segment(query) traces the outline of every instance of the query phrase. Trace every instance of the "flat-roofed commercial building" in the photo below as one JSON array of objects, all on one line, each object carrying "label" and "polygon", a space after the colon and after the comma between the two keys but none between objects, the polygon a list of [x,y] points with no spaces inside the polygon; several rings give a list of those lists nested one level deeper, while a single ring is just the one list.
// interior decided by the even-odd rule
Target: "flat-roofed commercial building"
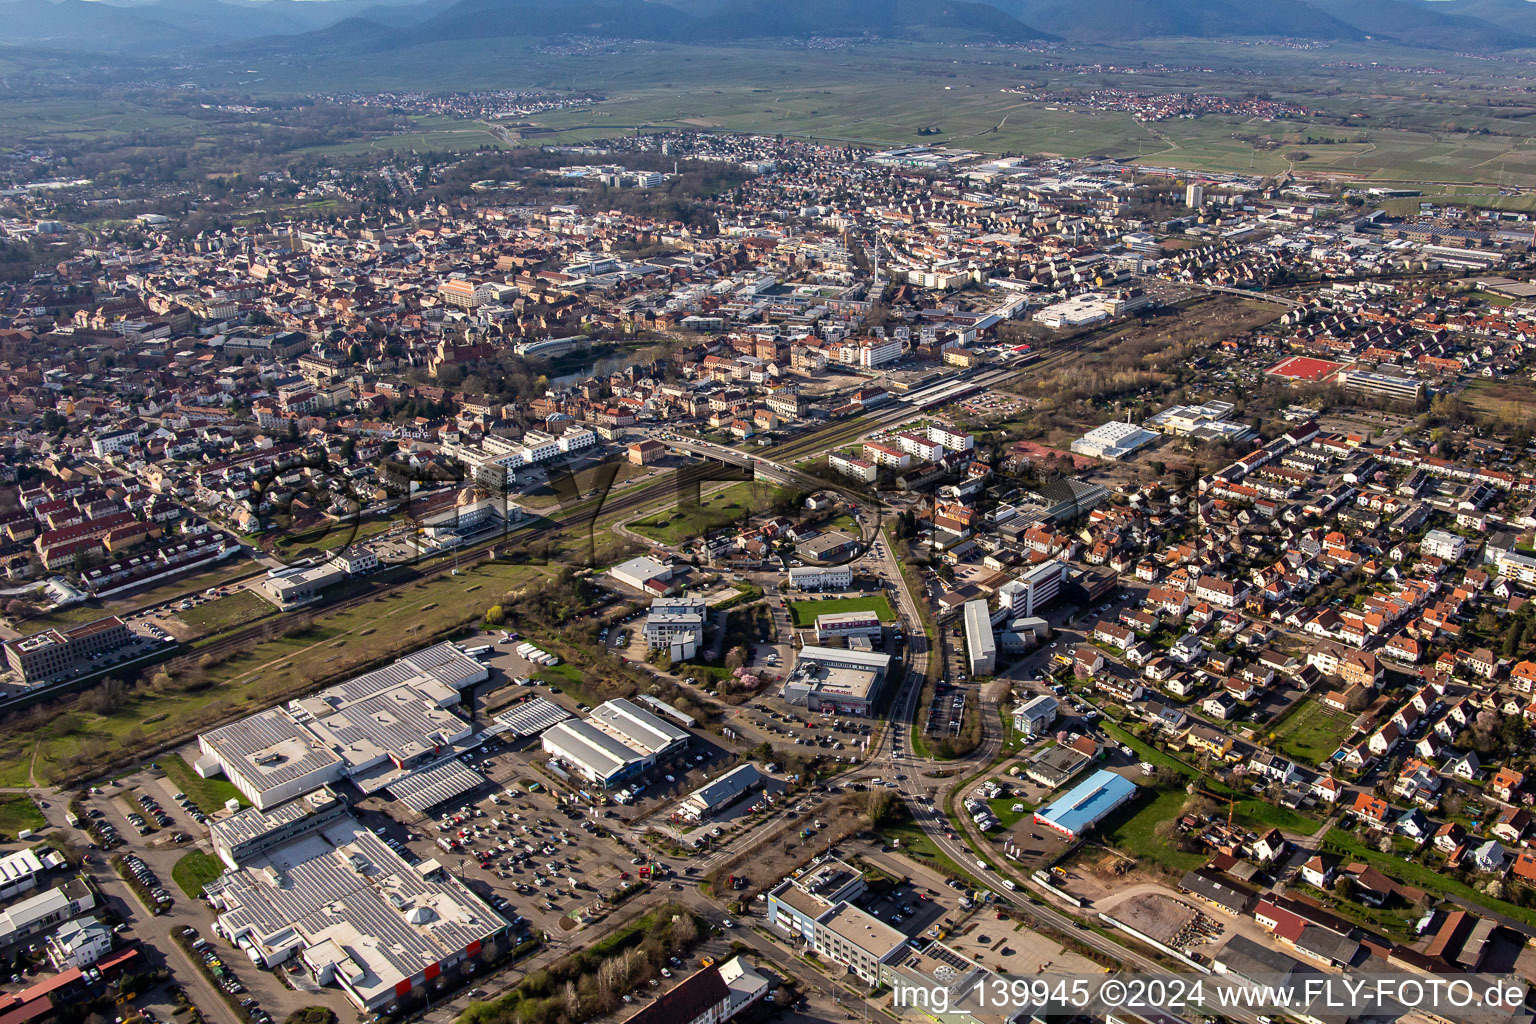
[{"label": "flat-roofed commercial building", "polygon": [[672,568],[646,556],[640,556],[614,566],[609,569],[609,575],[619,582],[643,593],[665,593],[671,589]]},{"label": "flat-roofed commercial building", "polygon": [[785,879],[769,892],[767,902],[767,922],[771,927],[809,943],[813,941],[815,921],[840,902],[859,900],[867,890],[867,885],[860,871],[837,858],[826,858],[798,877]]},{"label": "flat-roofed commercial building", "polygon": [[1090,830],[1116,809],[1133,798],[1137,792],[1137,785],[1129,779],[1108,770],[1101,769],[1089,776],[1063,796],[1036,810],[1033,819],[1035,823],[1046,825],[1072,838],[1080,836]]},{"label": "flat-roofed commercial building", "polygon": [[56,887],[21,901],[0,912],[0,943],[8,945],[32,935],[38,934],[94,908],[97,904],[96,891],[82,878],[73,878]]},{"label": "flat-roofed commercial building", "polygon": [[1416,377],[1402,376],[1359,370],[1343,370],[1336,376],[1344,391],[1377,396],[1404,402],[1417,402],[1424,394],[1424,382]]},{"label": "flat-roofed commercial building", "polygon": [[287,570],[280,575],[270,576],[262,583],[262,594],[280,609],[287,610],[303,606],[319,600],[325,590],[346,580],[350,575],[345,568],[328,560],[321,565]]},{"label": "flat-roofed commercial building", "polygon": [[986,600],[979,599],[965,602],[964,611],[966,646],[970,675],[975,676],[985,676],[993,674],[996,669],[996,641],[993,633],[989,609]]},{"label": "flat-roofed commercial building", "polygon": [[198,770],[205,775],[221,772],[258,808],[269,809],[321,787],[349,780],[366,794],[382,790],[408,772],[430,766],[471,735],[473,726],[453,708],[461,702],[461,689],[487,679],[488,668],[450,643],[441,643],[409,655],[393,663],[281,707],[270,708],[200,736]]},{"label": "flat-roofed commercial building", "polygon": [[803,704],[809,711],[828,711],[842,714],[867,715],[871,713],[889,670],[891,658],[885,654],[806,645],[799,653],[798,660],[784,683],[783,698],[791,704]]},{"label": "flat-roofed commercial building", "polygon": [[130,647],[139,642],[139,638],[118,618],[113,615],[66,630],[50,629],[8,641],[4,645],[6,662],[25,682],[32,683],[70,676],[90,667],[91,658]]},{"label": "flat-roofed commercial building", "polygon": [[824,641],[836,637],[866,637],[876,641],[881,637],[882,625],[878,613],[867,611],[850,611],[829,613],[817,616],[815,627],[818,641]]},{"label": "flat-roofed commercial building", "polygon": [[323,787],[267,811],[255,806],[246,807],[234,814],[210,823],[209,830],[215,851],[228,868],[236,869],[271,849],[281,846],[347,813],[348,807],[329,787]]},{"label": "flat-roofed commercial building", "polygon": [[789,583],[792,588],[807,591],[846,590],[852,586],[853,574],[851,566],[847,565],[825,567],[807,567],[791,568],[789,572]]},{"label": "flat-roofed commercial building", "polygon": [[354,818],[345,815],[272,850],[210,883],[205,891],[218,914],[216,930],[261,965],[269,968],[300,956],[319,985],[337,984],[361,1012],[387,1011],[398,1000],[466,960],[479,956],[487,941],[505,932],[507,924],[487,905],[432,860],[413,866]]},{"label": "flat-roofed commercial building", "polygon": [[701,821],[713,816],[731,805],[762,785],[763,778],[755,765],[748,763],[740,766],[699,787],[679,805],[678,814],[691,821]]},{"label": "flat-roofed commercial building", "polygon": [[837,905],[816,920],[812,945],[818,954],[846,966],[868,984],[878,984],[882,975],[882,965],[894,962],[906,948],[906,936],[900,931],[850,903],[844,902]]}]

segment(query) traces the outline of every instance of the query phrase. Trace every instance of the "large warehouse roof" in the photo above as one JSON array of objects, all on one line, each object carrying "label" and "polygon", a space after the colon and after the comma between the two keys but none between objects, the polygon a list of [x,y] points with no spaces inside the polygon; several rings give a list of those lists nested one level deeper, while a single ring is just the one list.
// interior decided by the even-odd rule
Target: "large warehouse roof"
[{"label": "large warehouse roof", "polygon": [[1137,787],[1133,781],[1108,770],[1101,769],[1089,776],[1063,796],[1036,811],[1034,819],[1075,836],[1091,828],[1116,808],[1134,795]]},{"label": "large warehouse roof", "polygon": [[552,754],[578,767],[592,777],[605,780],[612,778],[634,763],[644,758],[640,753],[628,747],[612,736],[583,720],[571,719],[559,723],[545,731],[542,737],[543,748]]},{"label": "large warehouse roof", "polygon": [[689,739],[689,733],[673,725],[626,699],[618,698],[604,703],[593,710],[590,717],[594,725],[618,738],[627,745],[648,754],[654,755],[685,742]]},{"label": "large warehouse roof", "polygon": [[437,805],[475,789],[486,782],[485,777],[455,757],[451,756],[433,765],[414,771],[391,782],[388,787],[390,793],[413,811],[425,813]]}]

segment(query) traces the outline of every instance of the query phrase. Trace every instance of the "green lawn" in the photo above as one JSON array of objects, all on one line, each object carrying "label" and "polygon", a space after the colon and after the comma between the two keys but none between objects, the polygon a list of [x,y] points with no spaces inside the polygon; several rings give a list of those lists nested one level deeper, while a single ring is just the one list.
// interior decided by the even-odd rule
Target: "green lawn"
[{"label": "green lawn", "polygon": [[820,615],[836,613],[866,611],[876,612],[882,622],[895,621],[897,617],[885,595],[877,594],[872,596],[828,599],[821,601],[812,600],[789,602],[788,608],[798,629],[814,626],[816,618]]},{"label": "green lawn", "polygon": [[1352,731],[1352,723],[1356,716],[1347,712],[1338,712],[1326,706],[1318,698],[1307,698],[1302,706],[1289,715],[1272,734],[1275,749],[1293,759],[1314,766],[1322,765],[1339,747]]},{"label": "green lawn", "polygon": [[1261,799],[1238,800],[1234,808],[1236,818],[1253,825],[1279,828],[1283,831],[1311,835],[1321,828],[1322,823],[1312,818]]},{"label": "green lawn", "polygon": [[0,794],[0,833],[7,838],[14,838],[22,831],[27,829],[38,830],[47,826],[47,820],[30,797],[22,794]]},{"label": "green lawn", "polygon": [[633,531],[660,543],[676,545],[733,522],[743,522],[772,508],[780,496],[778,487],[753,481],[742,481],[701,497],[697,504],[685,504],[680,500],[677,505],[651,517],[631,521],[627,525]]},{"label": "green lawn", "polygon": [[177,613],[177,617],[198,635],[221,632],[238,625],[243,625],[274,613],[276,607],[249,590],[240,590],[230,595],[197,605],[190,609]]},{"label": "green lawn", "polygon": [[1133,802],[1117,811],[1100,827],[1100,833],[1105,842],[1134,857],[1150,860],[1171,871],[1184,872],[1200,865],[1208,858],[1201,852],[1186,853],[1178,850],[1158,833],[1158,826],[1177,818],[1182,812],[1188,798],[1182,789],[1151,790],[1143,786],[1143,790]]},{"label": "green lawn", "polygon": [[232,783],[222,778],[202,778],[177,754],[169,754],[157,759],[157,763],[170,781],[196,803],[205,814],[221,809],[230,798],[238,800],[242,807],[249,806],[249,802]]},{"label": "green lawn", "polygon": [[964,879],[973,879],[974,867],[969,870],[956,863],[950,856],[938,848],[933,842],[915,823],[909,821],[900,825],[888,826],[880,830],[880,835],[888,841],[896,844],[899,852],[912,859],[927,863],[944,873]]},{"label": "green lawn", "polygon": [[172,869],[172,878],[190,899],[197,900],[205,886],[219,877],[223,872],[225,865],[215,857],[198,850],[192,850],[179,859]]}]

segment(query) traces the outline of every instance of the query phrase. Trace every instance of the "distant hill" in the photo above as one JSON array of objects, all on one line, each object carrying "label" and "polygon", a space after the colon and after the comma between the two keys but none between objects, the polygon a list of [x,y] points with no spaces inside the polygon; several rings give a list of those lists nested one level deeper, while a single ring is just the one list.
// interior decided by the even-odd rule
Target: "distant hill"
[{"label": "distant hill", "polygon": [[1528,0],[1419,0],[1434,11],[1446,14],[1473,18],[1511,30],[1524,36],[1536,37],[1536,4]]},{"label": "distant hill", "polygon": [[1002,10],[1035,27],[1068,39],[1091,41],[1129,41],[1154,37],[1177,36],[1211,38],[1270,36],[1288,36],[1315,39],[1344,40],[1361,38],[1359,29],[1303,0],[1264,0],[1260,2],[1217,0],[993,0]]},{"label": "distant hill", "polygon": [[125,0],[121,3],[79,0],[0,0],[0,42],[100,53],[179,54],[237,43],[256,53],[279,50],[320,52],[346,46],[362,53],[446,40],[584,35],[683,42],[859,35],[884,37],[1017,42],[1050,37],[991,4],[974,0],[679,0],[676,6],[652,0],[231,0]]},{"label": "distant hill", "polygon": [[1019,41],[1047,38],[1051,35],[1026,24],[993,5],[969,0],[736,0],[707,13],[700,13],[697,28],[701,38],[724,40],[747,38],[862,35],[867,34],[896,38],[927,37],[957,37]]},{"label": "distant hill", "polygon": [[29,45],[88,52],[166,54],[218,45],[247,42],[262,37],[296,35],[321,30],[361,16],[374,23],[401,27],[429,17],[445,8],[450,0],[262,0],[152,0],[130,4],[80,0],[0,0],[0,41],[14,45]]},{"label": "distant hill", "polygon": [[1049,37],[989,4],[967,0],[684,0],[685,9],[651,0],[459,0],[441,13],[397,34],[395,46],[464,38],[537,38],[564,35],[590,35],[683,42],[714,42],[823,35],[872,35],[890,38],[935,38],[1019,41]]},{"label": "distant hill", "polygon": [[1004,12],[1039,29],[1070,40],[1109,42],[1164,37],[1286,37],[1343,41],[1373,38],[1421,48],[1493,51],[1536,46],[1536,4],[1527,0],[1265,0],[1259,3],[1242,0],[988,0]]},{"label": "distant hill", "polygon": [[[1367,35],[1412,46],[1440,49],[1491,51],[1524,48],[1536,45],[1536,16],[1527,15],[1528,19],[1522,27],[1499,24],[1469,12],[1474,5],[1483,5],[1484,10],[1498,6],[1498,0],[1446,0],[1440,3],[1421,0],[1313,0],[1319,7]],[[1510,4],[1505,15],[1518,21],[1522,12]]]}]

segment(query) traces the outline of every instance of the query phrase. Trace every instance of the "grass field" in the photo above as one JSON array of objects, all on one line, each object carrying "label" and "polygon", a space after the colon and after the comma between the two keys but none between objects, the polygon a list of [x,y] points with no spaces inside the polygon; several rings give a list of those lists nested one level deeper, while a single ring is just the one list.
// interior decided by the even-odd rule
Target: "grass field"
[{"label": "grass field", "polygon": [[204,887],[219,877],[223,872],[225,865],[215,857],[198,850],[192,850],[179,859],[172,869],[172,878],[190,900],[198,900]]},{"label": "grass field", "polygon": [[768,510],[779,497],[777,488],[752,481],[742,481],[700,497],[697,504],[685,503],[651,517],[629,521],[628,528],[641,535],[664,544],[676,545],[714,529],[743,520]]},{"label": "grass field", "polygon": [[[627,481],[649,472],[649,468],[634,465],[624,461],[590,466],[570,475],[576,495],[584,495],[596,486],[601,472],[614,472],[612,486],[615,490],[609,493],[610,499],[616,495],[617,489]],[[547,485],[516,496],[515,501],[526,508],[545,510],[560,504],[561,498],[554,488]]]},{"label": "grass field", "polygon": [[1274,744],[1277,750],[1294,759],[1313,766],[1322,765],[1350,735],[1352,722],[1356,716],[1347,712],[1336,712],[1315,698],[1306,698],[1305,703],[1288,717],[1274,733]]},{"label": "grass field", "polygon": [[234,578],[251,574],[259,568],[248,559],[235,558],[209,569],[182,576],[155,586],[133,591],[125,595],[101,601],[95,600],[60,610],[19,624],[27,633],[49,628],[66,628],[112,615],[120,615],[224,584]]},{"label": "grass field", "polygon": [[281,535],[273,541],[273,548],[285,558],[295,557],[305,552],[330,552],[371,538],[387,531],[397,525],[397,521],[389,518],[374,518],[363,521],[330,522],[299,533]]},{"label": "grass field", "polygon": [[250,590],[240,590],[228,596],[197,605],[190,609],[177,613],[177,618],[187,625],[197,636],[221,632],[238,625],[243,625],[275,613],[275,607]]},{"label": "grass field", "polygon": [[1143,792],[1130,804],[1114,813],[1100,828],[1100,834],[1106,843],[1134,857],[1149,860],[1171,871],[1184,872],[1198,866],[1206,860],[1205,853],[1186,853],[1175,849],[1171,842],[1158,834],[1160,826],[1175,819],[1182,813],[1188,796],[1180,789],[1163,789]]},{"label": "grass field", "polygon": [[789,602],[788,607],[797,628],[806,628],[814,626],[816,618],[821,615],[848,612],[876,612],[882,622],[894,621],[897,617],[888,599],[883,594],[864,597],[836,598],[820,601],[813,600]]},{"label": "grass field", "polygon": [[[1034,808],[1030,802],[1017,797],[1000,797],[987,801],[992,812],[1000,821],[1004,830],[1012,829],[1018,822],[1031,813]],[[1023,810],[1018,811],[1012,810],[1015,804],[1023,805]]]},{"label": "grass field", "polygon": [[1469,383],[1460,397],[1476,415],[1517,427],[1529,426],[1536,422],[1536,386],[1527,381],[1513,380],[1496,381],[1477,379]]},{"label": "grass field", "polygon": [[249,806],[250,801],[230,782],[222,778],[204,778],[198,775],[179,754],[169,754],[158,758],[156,762],[171,782],[197,804],[205,814],[221,809],[229,799],[236,799],[242,807]]},{"label": "grass field", "polygon": [[1262,826],[1279,828],[1283,831],[1308,835],[1316,834],[1322,823],[1314,819],[1261,799],[1238,800],[1234,806],[1235,819],[1252,826]]},{"label": "grass field", "polygon": [[27,829],[38,830],[47,826],[47,820],[31,798],[23,794],[2,794],[0,798],[0,833],[9,839],[14,838],[22,831]]}]

